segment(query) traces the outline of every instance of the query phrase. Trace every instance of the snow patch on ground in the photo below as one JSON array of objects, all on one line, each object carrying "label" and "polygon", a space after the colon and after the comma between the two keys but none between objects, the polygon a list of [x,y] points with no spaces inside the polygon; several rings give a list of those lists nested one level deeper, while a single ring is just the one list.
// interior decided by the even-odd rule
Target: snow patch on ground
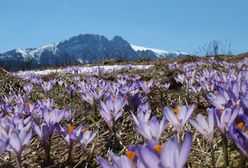
[{"label": "snow patch on ground", "polygon": [[42,76],[47,75],[53,73],[59,73],[63,74],[67,73],[76,74],[98,74],[102,72],[105,73],[109,73],[123,69],[129,69],[127,70],[134,69],[148,69],[154,66],[155,65],[107,65],[103,66],[91,66],[87,67],[75,66],[62,69],[50,69],[44,70],[26,71],[20,71],[16,73],[13,74],[23,78],[34,75],[40,75]]}]

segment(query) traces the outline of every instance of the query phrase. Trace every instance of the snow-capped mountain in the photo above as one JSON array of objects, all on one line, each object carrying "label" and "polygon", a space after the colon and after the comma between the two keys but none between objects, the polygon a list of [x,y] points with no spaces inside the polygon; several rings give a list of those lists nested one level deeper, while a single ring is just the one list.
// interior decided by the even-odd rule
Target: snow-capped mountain
[{"label": "snow-capped mountain", "polygon": [[37,48],[20,49],[16,49],[0,54],[0,66],[13,71],[24,69],[35,69],[50,66],[72,65],[84,63],[89,63],[100,62],[106,60],[136,60],[143,57],[147,57],[151,59],[156,59],[177,56],[181,54],[183,55],[186,53],[180,53],[176,52],[172,53],[165,51],[156,49],[140,47],[138,46],[132,45],[121,37],[117,36],[110,40],[105,37],[100,35],[88,34],[81,35],[75,36],[67,40],[52,44],[45,45]]}]

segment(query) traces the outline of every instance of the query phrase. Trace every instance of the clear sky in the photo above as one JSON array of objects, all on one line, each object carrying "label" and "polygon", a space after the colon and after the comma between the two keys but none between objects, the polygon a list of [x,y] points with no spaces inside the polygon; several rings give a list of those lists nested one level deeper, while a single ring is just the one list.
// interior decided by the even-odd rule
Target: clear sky
[{"label": "clear sky", "polygon": [[194,53],[201,46],[213,40],[228,41],[232,44],[232,51],[235,53],[248,51],[248,0],[0,0],[0,53],[15,48],[21,48],[38,47],[45,44],[56,42],[67,39],[75,35],[87,33],[101,34],[111,39],[115,35],[119,35],[133,44],[162,49],[170,51],[176,51],[178,50],[190,53]]}]

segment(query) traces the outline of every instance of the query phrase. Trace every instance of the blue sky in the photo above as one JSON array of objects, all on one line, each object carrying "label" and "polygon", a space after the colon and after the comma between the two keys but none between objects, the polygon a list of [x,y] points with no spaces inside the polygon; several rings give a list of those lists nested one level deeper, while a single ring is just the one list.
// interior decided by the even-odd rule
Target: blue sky
[{"label": "blue sky", "polygon": [[232,51],[236,53],[248,51],[248,24],[247,15],[248,0],[142,0],[4,0],[0,2],[1,9],[0,12],[0,53],[15,48],[22,48],[37,47],[49,43],[58,42],[79,34],[89,33],[106,35],[105,36],[110,39],[115,35],[120,35],[131,43],[147,47],[157,48],[172,51],[178,50],[190,53],[196,52],[199,47],[213,40],[228,41],[232,44]]}]

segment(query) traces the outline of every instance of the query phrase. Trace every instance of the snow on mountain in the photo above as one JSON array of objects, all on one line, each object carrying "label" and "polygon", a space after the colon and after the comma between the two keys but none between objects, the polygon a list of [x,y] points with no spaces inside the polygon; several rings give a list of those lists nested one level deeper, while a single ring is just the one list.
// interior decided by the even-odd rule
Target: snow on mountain
[{"label": "snow on mountain", "polygon": [[30,51],[29,50],[29,54],[32,56],[37,55],[39,55],[45,51],[48,50],[54,53],[55,54],[57,49],[56,44],[47,44],[49,45],[45,45],[38,48],[34,49]]},{"label": "snow on mountain", "polygon": [[143,51],[150,50],[158,54],[158,55],[167,54],[168,52],[169,51],[159,50],[161,49],[147,48],[143,47],[131,44],[131,47],[136,51]]},{"label": "snow on mountain", "polygon": [[144,56],[146,52],[147,53],[152,52],[158,57],[156,58],[163,58],[176,56],[183,55],[187,55],[187,53],[183,52],[169,52],[164,50],[152,48],[148,48],[135,45],[131,44],[131,47],[137,52],[139,52],[143,54]]},{"label": "snow on mountain", "polygon": [[16,49],[16,53],[22,54],[21,55],[25,58],[26,58],[28,54],[25,50],[20,49]]},{"label": "snow on mountain", "polygon": [[185,53],[173,52],[171,53],[163,50],[148,48],[132,45],[121,37],[117,35],[110,40],[105,37],[101,35],[89,34],[80,34],[69,39],[57,43],[45,45],[37,48],[20,49],[16,49],[0,54],[0,66],[9,70],[14,71],[25,69],[36,69],[51,66],[72,65],[86,63],[91,63],[100,62],[106,60],[136,60],[143,57],[147,57],[151,59],[156,59],[177,56]]}]

